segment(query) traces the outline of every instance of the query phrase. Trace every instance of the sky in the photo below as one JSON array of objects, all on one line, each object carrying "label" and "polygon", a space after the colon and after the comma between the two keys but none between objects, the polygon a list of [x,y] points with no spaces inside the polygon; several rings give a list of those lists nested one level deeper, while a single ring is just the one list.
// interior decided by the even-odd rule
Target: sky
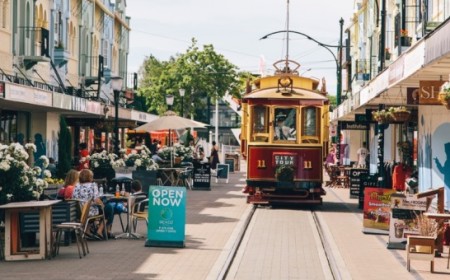
[{"label": "sky", "polygon": [[[130,50],[128,58],[128,69],[130,73],[137,72],[146,57],[152,55],[161,60],[167,60],[178,53],[184,53],[191,44],[191,39],[196,38],[199,46],[212,43],[216,52],[221,54],[242,71],[260,73],[262,67],[268,75],[273,73],[273,63],[286,57],[286,32],[270,36],[266,39],[260,40],[263,36],[276,31],[286,30],[287,14],[287,0],[127,0],[126,14],[131,18]],[[344,18],[344,31],[349,26],[354,7],[354,0],[289,0],[289,30],[300,32],[308,35],[321,43],[335,45],[339,43],[340,30],[339,19]],[[323,47],[301,35],[289,33],[289,58],[301,64],[299,73],[305,76],[326,79],[327,88],[331,95],[336,91],[336,62],[332,55]],[[337,49],[332,49],[335,54]]]}]

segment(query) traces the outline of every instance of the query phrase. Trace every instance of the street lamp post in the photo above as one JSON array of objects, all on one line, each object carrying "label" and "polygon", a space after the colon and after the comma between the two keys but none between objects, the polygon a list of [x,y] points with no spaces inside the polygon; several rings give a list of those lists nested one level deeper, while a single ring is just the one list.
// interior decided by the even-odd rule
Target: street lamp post
[{"label": "street lamp post", "polygon": [[115,111],[114,128],[114,139],[113,137],[114,145],[114,153],[118,156],[120,151],[119,146],[119,130],[118,126],[119,110],[119,103],[120,93],[122,89],[123,79],[120,77],[111,77],[111,86],[113,90],[114,98]]},{"label": "street lamp post", "polygon": [[174,96],[170,94],[165,96],[166,102],[166,103],[168,106],[168,110],[172,110],[172,106],[174,101]]},{"label": "street lamp post", "polygon": [[[288,30],[282,30],[273,32],[264,36],[259,40],[266,39],[272,35],[280,33],[288,33],[286,34],[293,33],[298,34],[305,37],[309,40],[313,41],[319,45],[327,50],[333,57],[335,61],[336,65],[336,76],[337,80],[336,95],[336,102],[338,107],[341,103],[342,79],[342,75],[340,62],[342,61],[342,46],[343,26],[344,20],[341,18],[339,22],[340,24],[340,36],[339,45],[331,45],[320,42],[308,35],[304,33],[287,29]],[[338,144],[340,144],[340,127],[338,122],[337,132]],[[338,145],[336,153],[336,158],[340,161],[340,145]],[[337,57],[330,48],[337,48],[338,52],[338,57]]]},{"label": "street lamp post", "polygon": [[183,103],[184,101],[185,89],[181,88],[179,89],[179,93],[181,97],[181,117],[184,117],[184,108]]}]

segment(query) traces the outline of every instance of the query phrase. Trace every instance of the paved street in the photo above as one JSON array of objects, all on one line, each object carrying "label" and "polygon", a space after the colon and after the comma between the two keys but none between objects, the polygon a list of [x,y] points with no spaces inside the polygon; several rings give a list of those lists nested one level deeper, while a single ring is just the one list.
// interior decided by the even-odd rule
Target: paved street
[{"label": "paved street", "polygon": [[[244,172],[231,173],[229,184],[213,182],[211,191],[188,191],[187,207],[186,248],[166,248],[144,247],[144,240],[129,240],[89,241],[91,254],[80,260],[75,246],[61,247],[60,255],[53,260],[12,262],[0,262],[0,271],[1,279],[155,279],[218,279],[218,275],[223,275],[222,266],[230,258],[230,251],[242,227],[251,207],[245,203],[245,198],[241,191],[243,184]],[[411,274],[406,271],[406,252],[402,250],[386,250],[387,235],[367,235],[362,233],[362,215],[356,200],[348,198],[348,189],[328,189],[323,206],[317,208],[320,221],[326,225],[324,232],[326,238],[333,250],[333,255],[342,272],[342,279],[408,279],[448,279],[450,272],[446,267],[447,246],[443,258],[437,258],[435,265],[436,274],[429,273],[429,263],[424,261],[413,261]],[[292,279],[281,271],[272,271],[270,275],[260,273],[246,276],[236,275],[235,279],[280,279],[272,275],[285,275],[286,279]],[[279,226],[277,213],[282,211],[272,211],[266,208],[265,213],[268,218],[268,225]],[[273,259],[281,264],[299,253],[288,250],[282,259]],[[297,230],[292,232],[290,227],[286,227],[284,235],[288,239],[300,234]],[[266,243],[280,240],[280,236],[268,235]],[[279,256],[259,247],[252,247],[269,256]],[[140,223],[137,231],[142,234],[146,233],[145,225]],[[115,231],[119,232],[120,223],[115,221]],[[324,258],[314,258],[314,260],[324,262]],[[284,269],[280,266],[272,266],[273,269]],[[253,250],[249,245],[246,250]]]}]

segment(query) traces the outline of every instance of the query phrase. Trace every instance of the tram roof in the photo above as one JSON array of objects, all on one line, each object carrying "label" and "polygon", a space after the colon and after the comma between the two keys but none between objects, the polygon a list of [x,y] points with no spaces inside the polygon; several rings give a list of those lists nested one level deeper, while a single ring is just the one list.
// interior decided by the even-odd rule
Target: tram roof
[{"label": "tram roof", "polygon": [[245,99],[270,99],[305,99],[324,100],[328,100],[328,98],[322,94],[314,91],[298,88],[293,88],[293,93],[287,94],[283,94],[275,87],[271,88],[268,88],[251,92],[243,97]]}]

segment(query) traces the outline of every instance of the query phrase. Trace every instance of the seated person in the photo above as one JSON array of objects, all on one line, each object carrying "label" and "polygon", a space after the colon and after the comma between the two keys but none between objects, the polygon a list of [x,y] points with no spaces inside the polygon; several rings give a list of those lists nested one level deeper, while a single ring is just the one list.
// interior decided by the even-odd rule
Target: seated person
[{"label": "seated person", "polygon": [[72,169],[70,170],[69,170],[66,176],[63,188],[62,188],[58,191],[57,198],[60,199],[69,200],[67,199],[72,199],[72,196],[74,189],[78,182],[79,178],[79,173],[76,169]]},{"label": "seated person", "polygon": [[[123,194],[121,195],[126,197],[132,195],[144,195],[147,197],[147,193],[142,192],[142,186],[139,180],[133,180],[131,184],[131,193],[127,192],[121,193]],[[112,209],[114,209],[114,214],[128,213],[127,207],[127,203],[125,202],[117,202],[113,201],[111,202],[106,203],[109,204]],[[145,205],[143,205],[144,207],[145,209]]]},{"label": "seated person", "polygon": [[156,163],[165,163],[169,162],[167,161],[162,158],[156,153],[157,154],[152,155],[152,160]]}]

